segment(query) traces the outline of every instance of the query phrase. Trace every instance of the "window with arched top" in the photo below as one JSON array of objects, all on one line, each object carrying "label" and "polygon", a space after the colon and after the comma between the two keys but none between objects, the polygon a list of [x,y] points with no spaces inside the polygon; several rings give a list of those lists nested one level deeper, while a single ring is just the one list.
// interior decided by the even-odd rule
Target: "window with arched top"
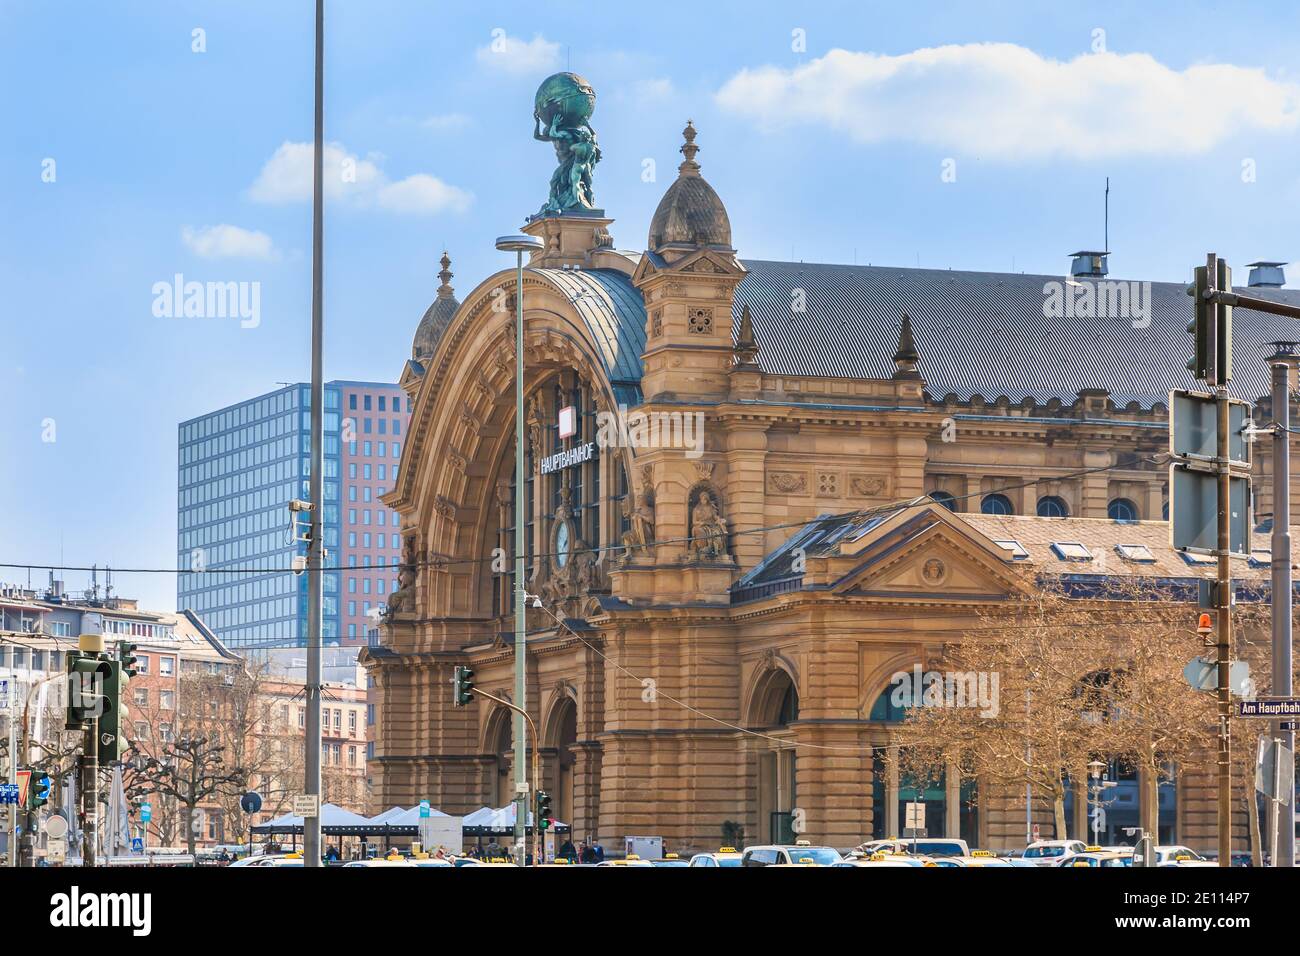
[{"label": "window with arched top", "polygon": [[942,505],[952,511],[956,511],[956,500],[954,496],[946,491],[937,490],[929,493],[929,497],[934,501]]},{"label": "window with arched top", "polygon": [[1011,500],[1005,495],[998,493],[984,495],[981,501],[981,513],[995,515],[1011,515],[1015,513]]},{"label": "window with arched top", "polygon": [[910,706],[910,684],[906,693],[896,693],[900,685],[892,681],[878,696],[870,711],[869,720],[884,723],[902,723],[906,718],[907,712]]},{"label": "window with arched top", "polygon": [[1069,516],[1069,508],[1064,499],[1059,496],[1051,495],[1039,498],[1037,505],[1037,515],[1041,517],[1054,518],[1065,518]]},{"label": "window with arched top", "polygon": [[1120,497],[1113,499],[1109,502],[1107,512],[1110,519],[1119,522],[1136,522],[1138,518],[1138,512],[1136,504],[1130,499]]}]

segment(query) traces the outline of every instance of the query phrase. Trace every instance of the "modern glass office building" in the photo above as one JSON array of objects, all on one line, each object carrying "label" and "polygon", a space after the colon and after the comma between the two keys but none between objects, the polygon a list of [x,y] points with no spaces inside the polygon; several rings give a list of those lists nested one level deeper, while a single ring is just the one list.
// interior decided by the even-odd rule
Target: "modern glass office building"
[{"label": "modern glass office building", "polygon": [[[298,383],[179,424],[178,440],[178,608],[195,610],[229,647],[305,645],[307,637],[307,575],[291,572],[294,556],[306,554],[304,514],[297,536],[290,525],[289,500],[310,498],[310,386]],[[392,384],[335,381],[325,384],[323,529],[327,552],[321,639],[326,643],[364,643],[366,614],[382,606],[395,584],[400,545],[396,516],[377,500],[395,480],[407,415],[404,394]]]}]

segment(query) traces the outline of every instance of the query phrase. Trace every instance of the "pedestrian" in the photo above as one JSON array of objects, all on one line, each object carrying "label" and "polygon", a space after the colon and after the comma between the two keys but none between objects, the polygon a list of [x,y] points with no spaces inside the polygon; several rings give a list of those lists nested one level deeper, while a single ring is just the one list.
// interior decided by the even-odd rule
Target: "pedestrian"
[{"label": "pedestrian", "polygon": [[576,858],[576,854],[575,849],[570,839],[566,837],[565,841],[561,846],[557,854],[560,858],[572,861]]},{"label": "pedestrian", "polygon": [[581,845],[579,856],[579,861],[584,864],[593,864],[596,862],[594,850],[585,840]]},{"label": "pedestrian", "polygon": [[593,841],[593,851],[596,863],[604,862],[605,854],[602,846],[597,842]]}]

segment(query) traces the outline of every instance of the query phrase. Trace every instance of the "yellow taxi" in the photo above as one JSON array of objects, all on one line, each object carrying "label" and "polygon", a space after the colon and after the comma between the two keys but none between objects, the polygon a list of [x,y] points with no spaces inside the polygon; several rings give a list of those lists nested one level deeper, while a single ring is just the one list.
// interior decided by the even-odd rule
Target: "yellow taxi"
[{"label": "yellow taxi", "polygon": [[708,852],[698,853],[692,856],[688,865],[692,867],[718,867],[739,868],[742,864],[743,854],[733,846],[722,846],[715,852]]}]

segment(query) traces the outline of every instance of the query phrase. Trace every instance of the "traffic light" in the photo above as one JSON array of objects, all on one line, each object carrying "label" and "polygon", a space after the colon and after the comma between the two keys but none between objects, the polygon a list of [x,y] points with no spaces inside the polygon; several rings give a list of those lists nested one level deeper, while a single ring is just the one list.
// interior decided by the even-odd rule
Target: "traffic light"
[{"label": "traffic light", "polygon": [[125,674],[124,680],[135,677],[138,672],[138,659],[135,655],[137,648],[136,644],[126,641],[119,641],[118,646],[118,659]]},{"label": "traffic light", "polygon": [[455,666],[453,676],[453,703],[457,706],[464,706],[469,704],[472,699],[474,686],[473,681],[474,670],[467,666]]},{"label": "traffic light", "polygon": [[66,669],[68,684],[67,706],[65,718],[65,730],[80,730],[87,721],[98,715],[102,716],[103,696],[112,667],[111,662],[103,660],[93,654],[70,654],[67,658]]},{"label": "traffic light", "polygon": [[551,820],[551,798],[549,793],[540,790],[536,793],[535,804],[535,817],[536,825],[543,831],[549,828]]},{"label": "traffic light", "polygon": [[104,698],[103,709],[99,716],[97,745],[98,759],[101,763],[120,761],[130,745],[125,736],[129,727],[126,700],[126,686],[130,680],[120,660],[105,661],[109,669],[104,681]]},{"label": "traffic light", "polygon": [[[1218,304],[1205,296],[1211,285],[1211,278],[1208,265],[1196,267],[1194,282],[1186,291],[1194,300],[1194,318],[1186,329],[1194,337],[1194,354],[1187,367],[1196,377],[1214,385],[1224,385],[1231,379],[1231,346],[1232,306]],[[1216,268],[1213,285],[1216,291],[1231,291],[1231,270],[1223,260],[1215,259]]]},{"label": "traffic light", "polygon": [[27,797],[28,797],[26,809],[30,812],[38,809],[48,803],[51,786],[49,775],[43,773],[39,775],[33,774],[29,782]]}]

